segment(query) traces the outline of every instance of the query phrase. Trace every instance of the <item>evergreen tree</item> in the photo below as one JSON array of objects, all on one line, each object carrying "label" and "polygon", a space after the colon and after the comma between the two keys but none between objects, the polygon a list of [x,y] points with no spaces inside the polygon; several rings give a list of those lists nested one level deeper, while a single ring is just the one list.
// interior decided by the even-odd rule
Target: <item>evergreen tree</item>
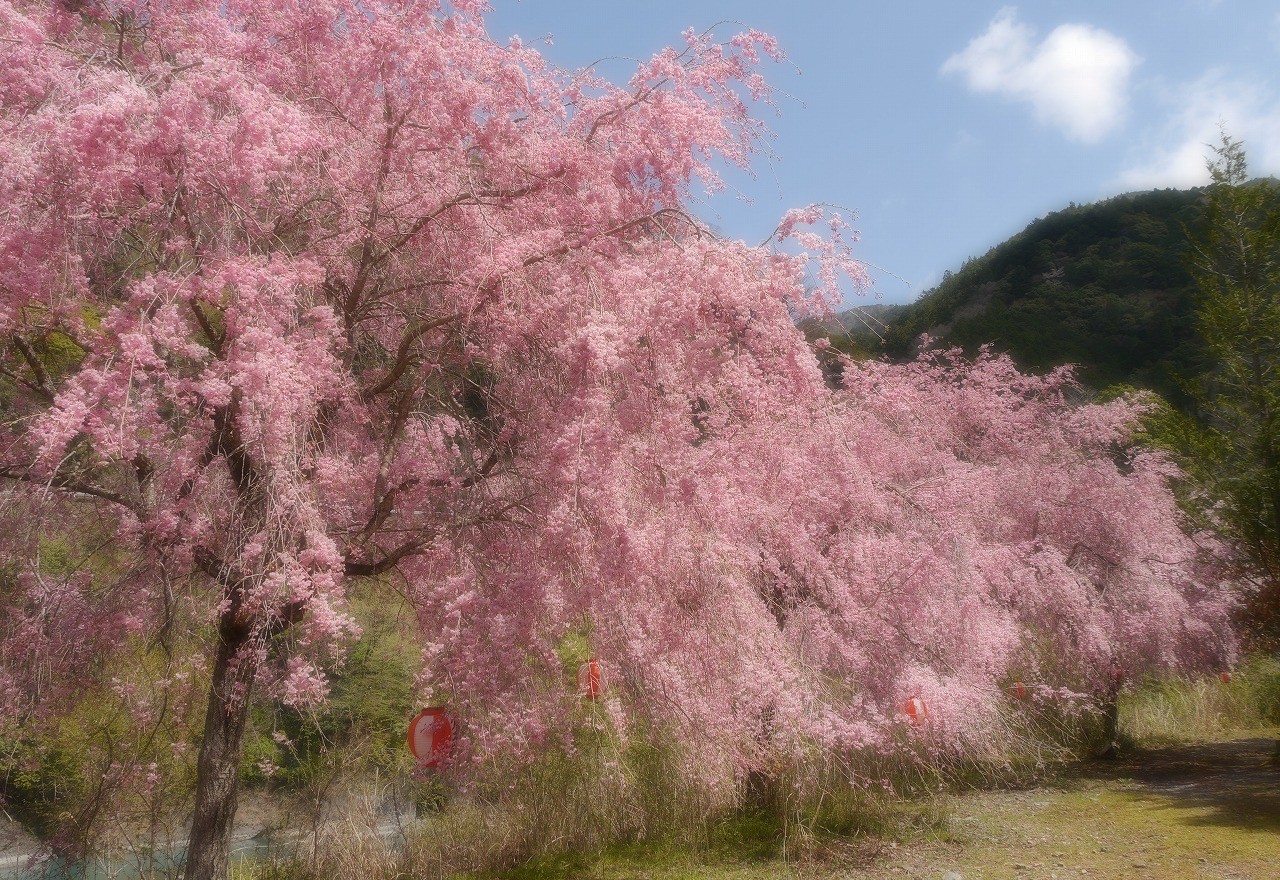
[{"label": "evergreen tree", "polygon": [[1210,433],[1206,465],[1212,484],[1225,503],[1226,525],[1246,553],[1246,579],[1255,587],[1248,608],[1261,636],[1280,637],[1280,189],[1272,179],[1249,182],[1245,147],[1224,133],[1209,166],[1213,181],[1207,191],[1202,222],[1192,237],[1188,263],[1199,288],[1197,323],[1215,364],[1198,387],[1199,402]]}]

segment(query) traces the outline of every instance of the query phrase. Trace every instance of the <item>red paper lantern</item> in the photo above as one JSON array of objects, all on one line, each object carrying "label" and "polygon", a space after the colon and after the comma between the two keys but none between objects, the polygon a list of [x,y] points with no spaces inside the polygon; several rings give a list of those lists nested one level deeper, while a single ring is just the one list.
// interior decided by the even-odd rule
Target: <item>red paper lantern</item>
[{"label": "red paper lantern", "polygon": [[595,658],[590,658],[581,665],[578,671],[578,691],[582,697],[595,701],[603,693],[605,685],[599,661]]},{"label": "red paper lantern", "polygon": [[452,723],[443,707],[429,707],[422,710],[410,724],[408,734],[408,746],[422,767],[436,768],[448,754],[452,747],[453,735]]},{"label": "red paper lantern", "polygon": [[1226,683],[1230,683],[1232,677],[1230,671],[1222,671],[1219,676],[1222,682]]},{"label": "red paper lantern", "polygon": [[1025,685],[1020,681],[1016,681],[1009,689],[1009,693],[1015,698],[1019,700],[1025,700],[1028,698],[1029,692]]},{"label": "red paper lantern", "polygon": [[924,701],[920,697],[913,696],[906,701],[903,707],[904,712],[913,724],[919,724],[924,722],[928,713],[927,707]]}]

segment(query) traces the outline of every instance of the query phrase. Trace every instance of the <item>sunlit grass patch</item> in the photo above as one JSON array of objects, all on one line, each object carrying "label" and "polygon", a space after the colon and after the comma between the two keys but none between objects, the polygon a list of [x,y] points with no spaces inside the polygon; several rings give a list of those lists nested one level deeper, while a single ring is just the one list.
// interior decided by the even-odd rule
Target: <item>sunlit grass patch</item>
[{"label": "sunlit grass patch", "polygon": [[1271,725],[1280,725],[1280,659],[1265,655],[1253,655],[1230,673],[1230,682],[1225,682],[1218,677],[1152,679],[1122,695],[1120,717],[1122,734],[1132,742],[1150,745],[1213,740],[1231,732],[1245,731]]}]

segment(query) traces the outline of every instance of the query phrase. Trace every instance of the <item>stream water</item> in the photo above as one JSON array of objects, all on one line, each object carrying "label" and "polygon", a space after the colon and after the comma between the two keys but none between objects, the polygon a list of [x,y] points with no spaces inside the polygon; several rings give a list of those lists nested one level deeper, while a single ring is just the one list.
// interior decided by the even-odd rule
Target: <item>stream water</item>
[{"label": "stream water", "polygon": [[[41,860],[32,865],[29,856],[0,856],[0,880],[150,880],[154,878],[175,878],[179,876],[187,844],[184,839],[150,850],[114,852],[90,859],[72,862],[59,858]],[[282,840],[264,836],[235,840],[231,847],[231,862],[253,859],[265,859],[290,856],[297,850],[298,839]]]},{"label": "stream water", "polygon": [[[132,850],[113,851],[93,858],[71,862],[61,858],[44,859],[32,863],[31,855],[0,855],[0,880],[167,880],[179,877],[188,842],[182,839],[150,849],[142,847]],[[295,855],[310,839],[310,833],[294,831],[275,834],[260,833],[256,836],[233,839],[230,848],[230,860],[233,865],[242,861],[286,858]],[[385,820],[376,827],[376,833],[387,846],[398,849],[404,845],[406,826],[402,820]]]}]

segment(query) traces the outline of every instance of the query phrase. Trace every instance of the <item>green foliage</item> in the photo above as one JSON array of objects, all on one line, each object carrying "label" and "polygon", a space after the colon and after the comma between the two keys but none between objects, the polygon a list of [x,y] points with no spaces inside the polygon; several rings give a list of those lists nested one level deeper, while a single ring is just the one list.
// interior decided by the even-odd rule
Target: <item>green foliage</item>
[{"label": "green foliage", "polygon": [[407,771],[410,759],[405,744],[405,732],[414,708],[412,701],[418,653],[396,608],[356,599],[353,609],[364,630],[359,640],[350,648],[345,663],[330,671],[331,687],[330,698],[320,710],[297,710],[262,698],[253,706],[241,763],[241,779],[248,784],[271,783],[293,789],[319,785],[345,771]]},{"label": "green foliage", "polygon": [[47,838],[59,830],[71,806],[80,800],[86,787],[83,757],[62,744],[39,744],[30,740],[0,742],[0,801],[20,824],[38,837]]},{"label": "green foliage", "polygon": [[571,678],[575,677],[579,666],[592,656],[592,652],[590,639],[591,635],[587,627],[570,630],[556,647],[556,653],[565,674]]},{"label": "green foliage", "polygon": [[83,360],[85,352],[73,339],[56,330],[49,330],[29,338],[16,334],[9,344],[0,346],[0,402],[12,407],[15,394],[20,385],[46,393],[51,384],[74,370]]},{"label": "green foliage", "polygon": [[1231,535],[1250,557],[1247,575],[1257,586],[1251,601],[1252,622],[1262,637],[1280,641],[1280,186],[1273,180],[1249,181],[1244,146],[1224,134],[1210,167],[1212,182],[1207,191],[1202,219],[1192,230],[1188,264],[1198,287],[1196,319],[1214,366],[1200,381],[1196,396],[1212,439],[1203,449],[1207,475],[1216,493],[1225,503],[1225,521]]},{"label": "green foliage", "polygon": [[782,849],[786,838],[785,827],[776,815],[756,810],[743,810],[725,817],[711,826],[708,838],[708,848],[713,851],[740,859],[765,861],[776,857]]},{"label": "green foliage", "polygon": [[39,563],[41,572],[51,576],[69,576],[79,570],[83,551],[71,542],[59,536],[46,536],[42,535],[39,542]]},{"label": "green foliage", "polygon": [[1248,658],[1233,671],[1229,684],[1215,676],[1192,679],[1177,677],[1151,678],[1121,695],[1121,729],[1128,740],[1145,746],[1198,741],[1213,741],[1244,731],[1280,726],[1280,659],[1266,654],[1258,654]]},{"label": "green foliage", "polygon": [[62,694],[48,692],[46,699],[59,701],[58,718],[18,724],[18,736],[0,740],[0,803],[31,834],[45,841],[53,840],[63,852],[93,853],[120,827],[153,827],[181,820],[194,779],[194,750],[189,743],[201,713],[191,705],[191,695],[204,685],[191,665],[175,665],[158,646],[129,641],[93,670],[87,670],[75,689]]},{"label": "green foliage", "polygon": [[1242,690],[1242,700],[1251,716],[1266,724],[1280,727],[1280,657],[1259,655],[1240,668],[1239,674],[1233,678],[1232,683]]},{"label": "green foliage", "polygon": [[890,322],[881,351],[896,359],[910,356],[918,336],[924,334],[971,351],[986,343],[1009,353],[1022,368],[1039,372],[1066,363],[1081,364],[1080,379],[1095,389],[1120,382],[1152,388],[1181,408],[1189,402],[1178,377],[1199,374],[1205,356],[1196,336],[1193,317],[1194,284],[1182,261],[1187,248],[1182,228],[1199,216],[1198,191],[1166,190],[1126,195],[1088,206],[1074,207],[1045,216],[980,258],[973,259]]},{"label": "green foliage", "polygon": [[312,880],[315,876],[312,866],[300,859],[245,859],[232,861],[229,880]]}]

